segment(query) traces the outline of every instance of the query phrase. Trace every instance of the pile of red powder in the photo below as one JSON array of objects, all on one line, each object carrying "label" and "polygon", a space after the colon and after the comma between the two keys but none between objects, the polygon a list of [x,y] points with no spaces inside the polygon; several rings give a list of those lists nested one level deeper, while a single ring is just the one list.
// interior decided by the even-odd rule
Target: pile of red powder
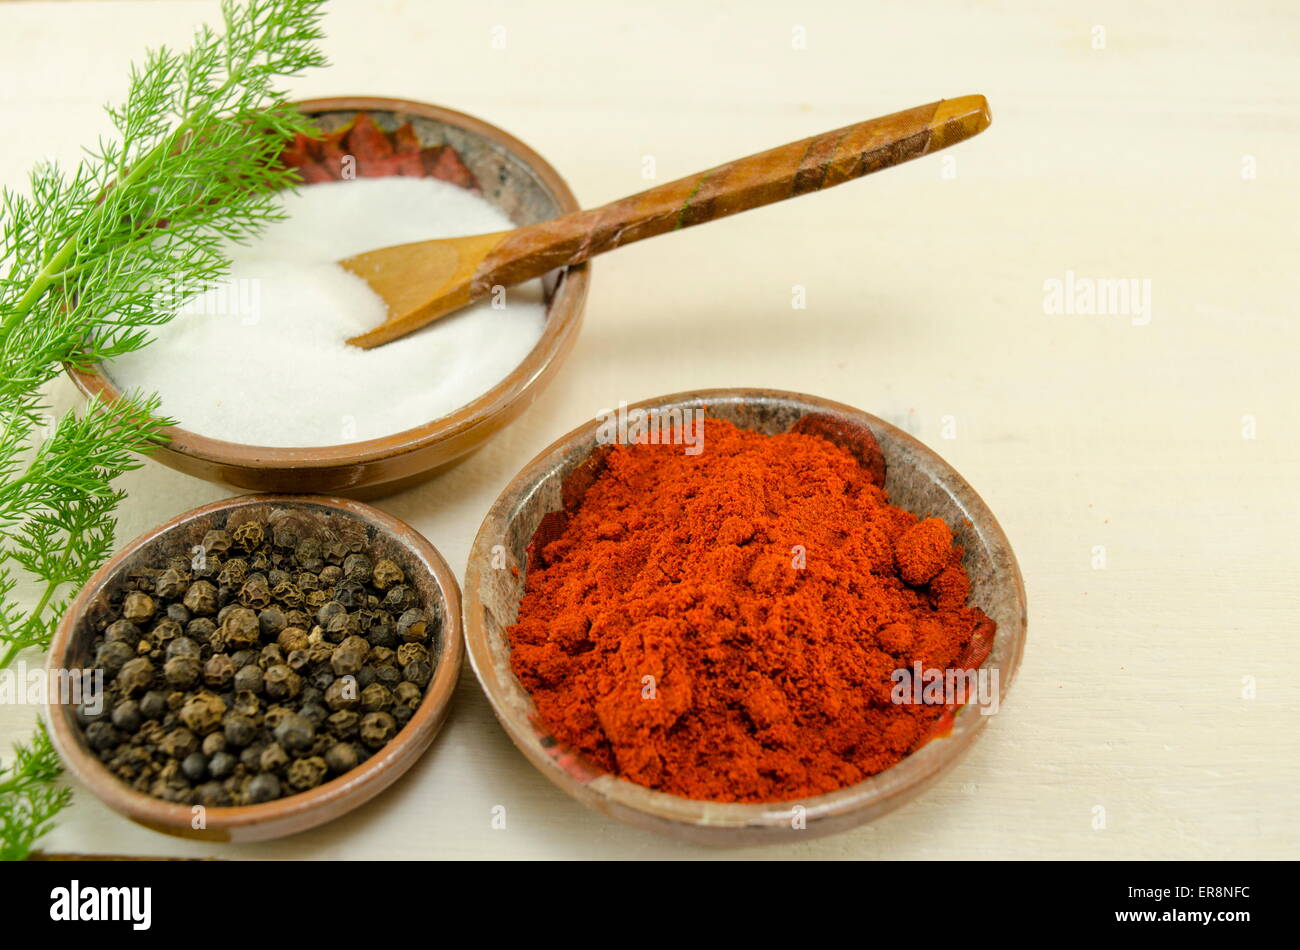
[{"label": "pile of red powder", "polygon": [[795,800],[845,787],[893,765],[932,735],[945,707],[891,702],[895,669],[954,667],[977,633],[991,641],[993,623],[977,608],[965,606],[970,586],[948,526],[936,518],[922,519],[889,504],[883,489],[883,464],[869,435],[868,461],[817,435],[792,432],[770,437],[709,418],[702,453],[688,455],[680,444],[614,446],[557,539],[535,541],[518,622],[509,630],[513,669],[555,737],[597,765],[639,784],[693,799],[752,802]]}]

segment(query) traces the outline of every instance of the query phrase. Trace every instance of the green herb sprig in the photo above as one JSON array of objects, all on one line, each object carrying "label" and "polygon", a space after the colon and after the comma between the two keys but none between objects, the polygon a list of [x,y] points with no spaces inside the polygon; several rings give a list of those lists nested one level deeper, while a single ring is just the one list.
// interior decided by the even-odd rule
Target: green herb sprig
[{"label": "green herb sprig", "polygon": [[[288,137],[311,130],[310,121],[290,108],[275,81],[326,62],[317,47],[322,0],[224,0],[222,33],[201,26],[189,51],[153,50],[133,72],[125,104],[107,109],[118,137],[101,139],[70,172],[48,162],[32,170],[29,195],[0,191],[0,601],[0,671],[26,648],[46,648],[68,601],[112,551],[116,508],[124,495],[110,484],[163,439],[157,398],[132,392],[111,404],[95,400],[53,423],[44,388],[68,364],[87,367],[145,345],[151,327],[169,320],[188,297],[211,287],[228,272],[225,243],[246,241],[282,215],[273,192],[298,180],[276,160]],[[23,856],[67,798],[51,790],[58,763],[41,731],[25,761],[51,766],[26,772],[27,784],[0,784],[0,857]],[[30,605],[13,595],[33,588]]]},{"label": "green herb sprig", "polygon": [[0,860],[20,860],[26,857],[35,841],[51,830],[54,816],[69,804],[72,793],[71,789],[53,784],[61,772],[58,756],[51,743],[43,723],[39,722],[30,746],[16,743],[12,762],[0,769]]}]

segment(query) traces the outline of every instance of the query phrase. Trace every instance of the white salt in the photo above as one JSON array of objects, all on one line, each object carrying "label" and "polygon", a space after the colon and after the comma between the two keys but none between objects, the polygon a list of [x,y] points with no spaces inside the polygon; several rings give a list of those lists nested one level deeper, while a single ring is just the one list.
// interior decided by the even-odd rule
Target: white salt
[{"label": "white salt", "polygon": [[487,300],[387,345],[364,352],[344,340],[382,322],[387,312],[382,301],[361,279],[337,267],[335,260],[389,245],[510,229],[512,222],[488,202],[456,186],[433,179],[392,177],[314,184],[283,196],[286,219],[271,225],[255,244],[227,248],[233,264],[228,281],[186,303],[171,322],[157,328],[154,343],[111,362],[106,371],[119,388],[159,393],[162,412],[178,420],[183,429],[217,439],[264,446],[293,447],[333,445],[375,438],[415,427],[448,414],[488,391],[518,366],[542,335],[545,312],[540,281],[507,289],[501,310]]}]

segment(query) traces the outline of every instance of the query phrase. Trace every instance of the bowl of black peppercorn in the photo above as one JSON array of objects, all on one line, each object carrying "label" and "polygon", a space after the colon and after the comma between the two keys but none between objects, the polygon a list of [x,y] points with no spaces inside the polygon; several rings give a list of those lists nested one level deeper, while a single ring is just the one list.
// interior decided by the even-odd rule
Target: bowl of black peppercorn
[{"label": "bowl of black peppercorn", "polygon": [[51,645],[49,665],[69,687],[51,692],[48,717],[52,739],[72,775],[114,810],[155,831],[205,840],[253,842],[293,834],[331,820],[373,798],[403,774],[430,745],[445,719],[461,665],[460,594],[455,577],[437,550],[412,527],[362,502],[316,495],[247,495],[213,503],[178,516],[130,543],[94,575],[67,609]]}]

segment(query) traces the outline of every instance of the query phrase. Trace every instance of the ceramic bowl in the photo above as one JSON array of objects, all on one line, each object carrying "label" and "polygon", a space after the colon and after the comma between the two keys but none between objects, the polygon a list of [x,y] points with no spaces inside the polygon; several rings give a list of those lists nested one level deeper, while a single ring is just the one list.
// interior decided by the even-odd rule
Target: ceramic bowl
[{"label": "ceramic bowl", "polygon": [[360,530],[372,556],[390,558],[400,565],[432,616],[441,619],[431,647],[435,673],[415,714],[389,743],[356,768],[309,791],[257,805],[207,808],[201,828],[197,828],[192,806],[166,802],[132,789],[110,772],[87,746],[73,705],[57,702],[62,697],[52,696],[46,713],[52,739],[70,773],[108,806],[141,825],[168,834],[211,841],[254,841],[275,838],[309,829],[348,812],[377,795],[408,770],[431,743],[445,720],[462,662],[460,595],[455,577],[437,550],[410,526],[361,502],[324,496],[250,495],[219,501],[182,514],[133,541],[98,571],[69,607],[53,639],[48,661],[50,670],[83,670],[91,667],[92,644],[97,633],[96,620],[106,610],[109,598],[135,570],[171,556],[188,557],[208,529],[232,526],[253,518],[264,521],[274,511],[292,511],[301,532],[314,531],[323,539],[355,536]]},{"label": "ceramic bowl", "polygon": [[[575,343],[583,314],[590,276],[589,264],[550,273],[544,280],[547,314],[543,336],[521,364],[493,389],[452,413],[412,429],[376,439],[326,447],[282,448],[247,445],[208,438],[175,426],[164,431],[170,440],[151,457],[182,472],[250,491],[327,493],[359,498],[381,497],[416,483],[472,451],[515,418],[536,398]],[[311,100],[297,104],[300,110],[315,117],[325,130],[334,130],[365,110],[386,131],[410,121],[424,146],[448,144],[454,147],[483,188],[483,197],[503,211],[517,225],[528,225],[579,209],[577,201],[559,174],[537,153],[507,133],[475,117],[428,104],[384,98],[349,97]],[[82,393],[113,399],[120,394],[110,378],[95,372],[70,367],[68,372]]]},{"label": "ceramic bowl", "polygon": [[[562,487],[572,492],[582,479],[565,480],[596,448],[597,427],[594,420],[565,435],[528,464],[508,485],[489,512],[475,540],[465,576],[465,631],[469,659],[502,725],[516,745],[545,776],[582,803],[621,821],[699,843],[730,845],[793,842],[844,830],[877,818],[910,800],[957,763],[989,720],[970,704],[957,711],[950,734],[932,740],[891,768],[841,790],[795,802],[740,804],[692,800],[646,788],[604,772],[556,739],[537,721],[534,703],[511,670],[507,628],[516,620],[527,568],[526,549],[545,514],[562,510]],[[997,670],[1003,698],[1017,671],[1026,637],[1026,600],[1018,565],[1008,541],[990,510],[960,475],[929,448],[883,420],[848,406],[807,395],[764,390],[720,389],[672,395],[646,401],[629,408],[706,408],[709,414],[766,434],[782,433],[810,413],[824,417],[821,429],[846,433],[865,425],[877,439],[887,464],[886,486],[891,502],[917,514],[944,518],[965,550],[965,567],[971,579],[971,600],[999,624],[985,667]],[[499,570],[499,546],[503,545],[513,570]]]}]

